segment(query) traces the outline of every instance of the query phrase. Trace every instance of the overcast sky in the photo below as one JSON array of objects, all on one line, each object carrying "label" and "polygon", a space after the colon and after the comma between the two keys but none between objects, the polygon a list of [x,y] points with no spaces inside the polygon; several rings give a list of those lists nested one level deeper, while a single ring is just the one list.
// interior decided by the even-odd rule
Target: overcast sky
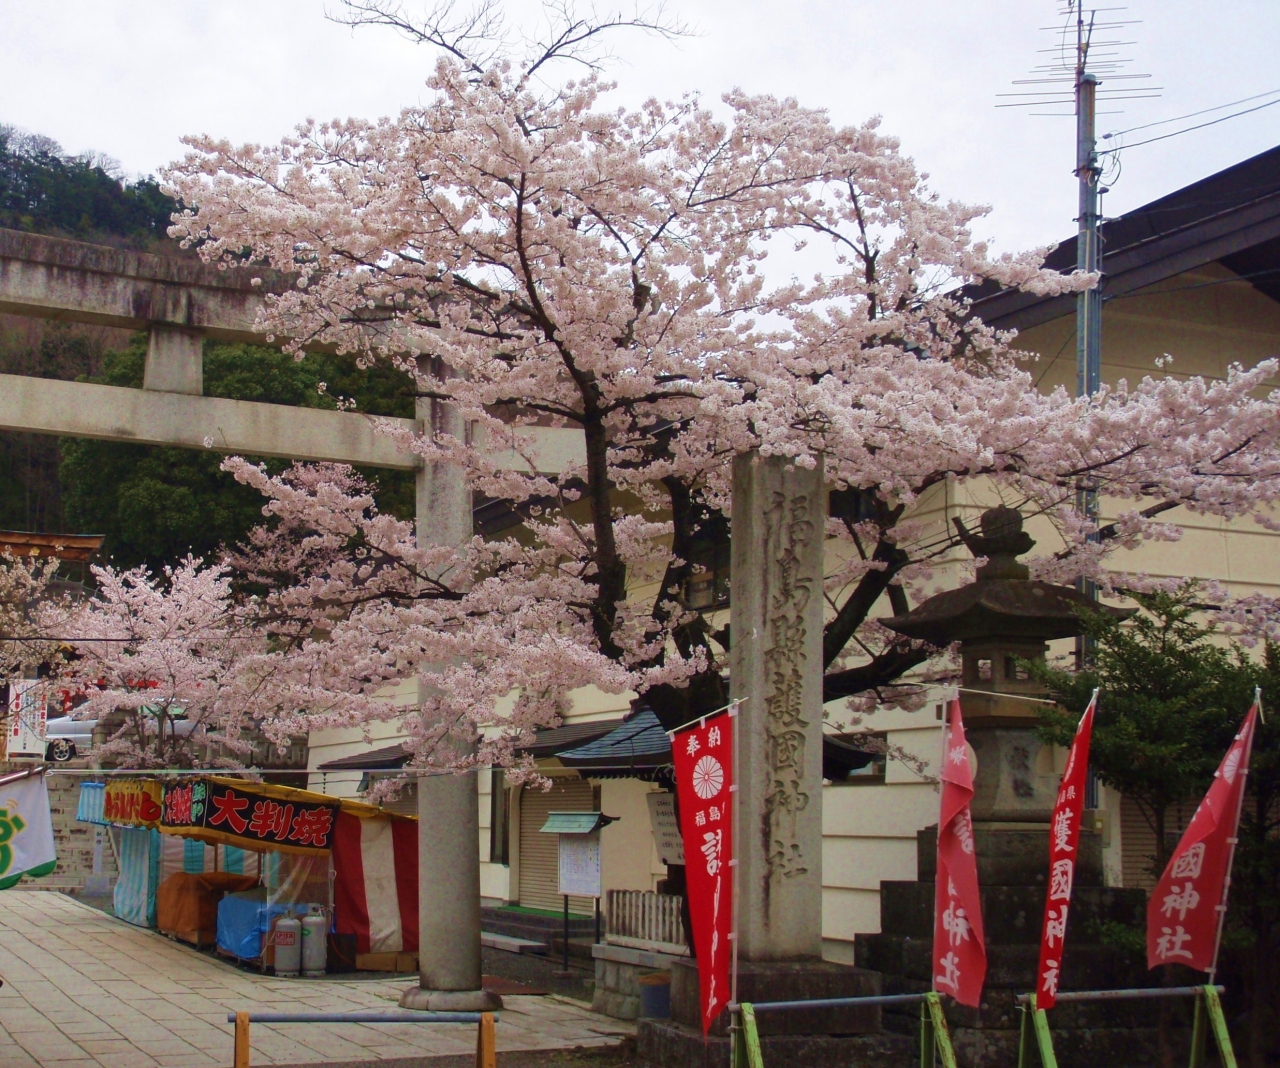
[{"label": "overcast sky", "polygon": [[[630,104],[652,95],[671,98],[691,89],[712,100],[731,87],[798,98],[850,123],[878,114],[944,196],[994,207],[978,231],[1006,250],[1055,241],[1074,231],[1073,126],[1070,119],[1030,117],[1024,110],[995,107],[1056,40],[1041,28],[1060,22],[1059,5],[1047,0],[772,0],[672,0],[667,7],[698,32],[675,44],[632,33],[614,37],[619,95]],[[53,137],[72,153],[95,149],[119,160],[131,175],[151,173],[180,154],[182,134],[208,133],[240,141],[276,141],[304,117],[380,116],[421,100],[433,54],[382,29],[352,30],[326,21],[324,0],[0,0],[0,122]],[[1131,71],[1152,74],[1149,84],[1164,87],[1160,99],[1123,103],[1124,113],[1101,116],[1100,131],[1120,130],[1280,89],[1280,2],[1276,0],[1132,0],[1124,17],[1143,20],[1124,31]],[[1280,143],[1279,104],[1215,126],[1128,151],[1103,209],[1114,216]],[[541,10],[535,0],[512,0],[511,21],[533,26]],[[1179,128],[1176,124],[1129,136],[1129,141]]]}]

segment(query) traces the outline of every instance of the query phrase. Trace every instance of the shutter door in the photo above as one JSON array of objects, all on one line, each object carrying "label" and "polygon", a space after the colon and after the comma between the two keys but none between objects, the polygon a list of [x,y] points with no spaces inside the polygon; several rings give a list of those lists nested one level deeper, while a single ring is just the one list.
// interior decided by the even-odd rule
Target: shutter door
[{"label": "shutter door", "polygon": [[[590,783],[584,780],[556,778],[551,790],[545,792],[535,787],[522,789],[520,806],[519,904],[524,907],[563,911],[563,897],[558,891],[558,835],[540,833],[550,812],[593,811],[593,791]],[[571,895],[569,905],[571,911],[588,916],[594,912],[594,900]]]},{"label": "shutter door", "polygon": [[1150,867],[1155,851],[1155,835],[1135,802],[1129,798],[1122,795],[1120,809],[1122,868],[1123,884],[1125,888],[1140,888],[1149,889],[1154,883],[1150,873]]},{"label": "shutter door", "polygon": [[416,817],[418,813],[417,782],[415,781],[403,787],[393,800],[381,802],[380,807],[388,811],[407,816]]},{"label": "shutter door", "polygon": [[[1124,887],[1150,889],[1155,885],[1156,877],[1151,871],[1156,851],[1156,835],[1136,803],[1129,798],[1122,796],[1120,808],[1122,873]],[[1166,835],[1171,850],[1188,825],[1195,810],[1195,803],[1171,806],[1166,815]]]}]

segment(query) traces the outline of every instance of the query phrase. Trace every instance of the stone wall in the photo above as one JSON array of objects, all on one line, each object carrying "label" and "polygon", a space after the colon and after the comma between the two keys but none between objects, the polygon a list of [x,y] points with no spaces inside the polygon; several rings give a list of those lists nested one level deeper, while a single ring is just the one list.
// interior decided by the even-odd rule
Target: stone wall
[{"label": "stone wall", "polygon": [[[37,879],[24,879],[18,884],[17,889],[59,890],[74,893],[82,893],[93,871],[96,827],[76,820],[81,783],[89,777],[80,775],[48,774],[46,778],[58,863],[53,874]],[[101,828],[101,879],[95,889],[102,894],[112,886],[118,873],[115,856],[107,829]],[[26,763],[0,761],[0,776],[30,768]],[[87,762],[74,761],[59,767],[86,768]]]}]

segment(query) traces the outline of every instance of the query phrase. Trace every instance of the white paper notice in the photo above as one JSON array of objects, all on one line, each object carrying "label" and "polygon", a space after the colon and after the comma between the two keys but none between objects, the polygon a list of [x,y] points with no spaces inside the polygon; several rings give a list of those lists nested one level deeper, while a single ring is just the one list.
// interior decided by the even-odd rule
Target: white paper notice
[{"label": "white paper notice", "polygon": [[42,681],[31,679],[9,679],[9,691],[7,742],[7,759],[44,759],[46,743],[46,687]]},{"label": "white paper notice", "polygon": [[599,832],[584,835],[574,834],[559,834],[559,893],[563,894],[594,897],[601,897],[601,857]]}]

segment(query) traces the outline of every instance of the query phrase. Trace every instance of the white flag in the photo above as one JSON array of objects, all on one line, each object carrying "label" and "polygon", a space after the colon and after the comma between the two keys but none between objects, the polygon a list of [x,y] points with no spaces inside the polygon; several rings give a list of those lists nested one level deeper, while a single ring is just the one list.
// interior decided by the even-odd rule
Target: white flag
[{"label": "white flag", "polygon": [[48,795],[43,774],[0,782],[0,890],[13,886],[24,875],[35,877],[53,873],[57,862]]}]

